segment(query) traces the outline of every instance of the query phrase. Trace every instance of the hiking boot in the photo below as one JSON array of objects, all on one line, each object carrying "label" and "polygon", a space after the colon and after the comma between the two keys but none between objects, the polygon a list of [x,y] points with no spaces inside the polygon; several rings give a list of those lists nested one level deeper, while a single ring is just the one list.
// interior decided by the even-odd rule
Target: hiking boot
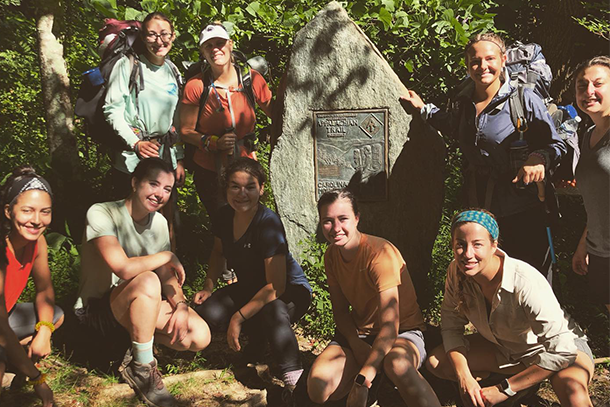
[{"label": "hiking boot", "polygon": [[161,375],[157,368],[157,361],[155,360],[149,364],[142,364],[132,359],[125,368],[120,369],[121,376],[147,405],[153,407],[172,407],[176,406],[176,400],[169,392],[163,383]]},{"label": "hiking boot", "polygon": [[131,362],[133,360],[132,349],[130,346],[126,351],[122,361],[119,367],[119,372],[122,372]]}]

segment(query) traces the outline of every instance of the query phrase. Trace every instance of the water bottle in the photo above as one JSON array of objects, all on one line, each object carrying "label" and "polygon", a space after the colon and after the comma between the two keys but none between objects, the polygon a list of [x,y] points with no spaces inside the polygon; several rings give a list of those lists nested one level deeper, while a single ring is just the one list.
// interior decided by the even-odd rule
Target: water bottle
[{"label": "water bottle", "polygon": [[[509,150],[509,157],[511,169],[514,177],[516,176],[521,168],[522,168],[527,159],[529,154],[529,150],[528,145],[526,140],[521,139],[511,142]],[[517,189],[525,189],[526,187],[521,177],[515,185]]]},{"label": "water bottle", "polygon": [[564,140],[568,139],[571,135],[575,134],[582,119],[578,116],[574,117],[569,119],[563,122],[558,129],[558,133],[560,137]]},{"label": "water bottle", "polygon": [[[562,112],[561,119],[560,118],[561,123],[557,129],[558,134],[564,141],[568,139],[575,134],[581,121],[575,108],[571,104],[564,106],[558,106],[558,110]],[[567,118],[567,121],[562,119]]]}]

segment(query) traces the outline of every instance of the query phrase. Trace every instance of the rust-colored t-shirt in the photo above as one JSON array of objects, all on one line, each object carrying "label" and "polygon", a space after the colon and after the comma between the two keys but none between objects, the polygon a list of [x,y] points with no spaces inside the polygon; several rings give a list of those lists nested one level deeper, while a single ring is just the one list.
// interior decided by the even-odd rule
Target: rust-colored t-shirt
[{"label": "rust-colored t-shirt", "polygon": [[[255,112],[248,102],[247,97],[243,90],[241,83],[238,89],[229,88],[228,92],[221,91],[217,93],[212,87],[199,117],[197,130],[208,135],[222,136],[228,128],[233,127],[232,112],[235,120],[234,132],[239,140],[249,133],[254,131],[256,117]],[[199,106],[204,87],[201,72],[189,80],[186,85],[182,102],[186,104]],[[265,104],[271,99],[272,95],[264,78],[256,70],[251,70],[253,91],[257,105]],[[195,164],[212,171],[216,172],[216,153],[199,148],[195,151],[194,158]],[[248,156],[253,159],[257,158],[253,152],[248,153],[243,145],[240,152],[240,156]],[[219,109],[219,100],[223,110]]]},{"label": "rust-colored t-shirt", "polygon": [[404,260],[396,247],[385,239],[369,235],[362,234],[356,258],[349,262],[344,261],[339,251],[339,247],[331,245],[327,250],[325,256],[325,268],[329,286],[338,287],[342,292],[352,307],[351,315],[360,334],[369,335],[379,333],[379,293],[387,289],[398,286],[399,296],[400,330],[424,329],[424,321],[417,300],[415,290]]}]

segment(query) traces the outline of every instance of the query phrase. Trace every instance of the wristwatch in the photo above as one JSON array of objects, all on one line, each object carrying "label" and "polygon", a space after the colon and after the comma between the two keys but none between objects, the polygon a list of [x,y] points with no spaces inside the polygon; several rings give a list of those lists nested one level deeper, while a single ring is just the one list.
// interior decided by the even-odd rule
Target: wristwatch
[{"label": "wristwatch", "polygon": [[510,397],[511,397],[517,394],[516,392],[512,390],[509,383],[507,379],[505,379],[500,383],[500,387],[503,393],[504,393]]},{"label": "wristwatch", "polygon": [[364,375],[360,374],[358,374],[355,379],[354,381],[356,385],[361,386],[363,386],[370,390],[372,383],[372,382],[367,379]]}]

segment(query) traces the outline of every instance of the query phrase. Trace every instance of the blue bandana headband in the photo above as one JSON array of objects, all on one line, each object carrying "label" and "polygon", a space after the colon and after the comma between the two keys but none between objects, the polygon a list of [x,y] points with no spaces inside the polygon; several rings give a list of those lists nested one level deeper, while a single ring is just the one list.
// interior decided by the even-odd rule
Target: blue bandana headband
[{"label": "blue bandana headband", "polygon": [[497,241],[499,236],[499,228],[497,223],[495,219],[490,215],[484,212],[475,210],[470,210],[459,213],[456,217],[454,221],[454,225],[461,222],[474,222],[479,224],[485,228],[490,234],[494,241]]}]

